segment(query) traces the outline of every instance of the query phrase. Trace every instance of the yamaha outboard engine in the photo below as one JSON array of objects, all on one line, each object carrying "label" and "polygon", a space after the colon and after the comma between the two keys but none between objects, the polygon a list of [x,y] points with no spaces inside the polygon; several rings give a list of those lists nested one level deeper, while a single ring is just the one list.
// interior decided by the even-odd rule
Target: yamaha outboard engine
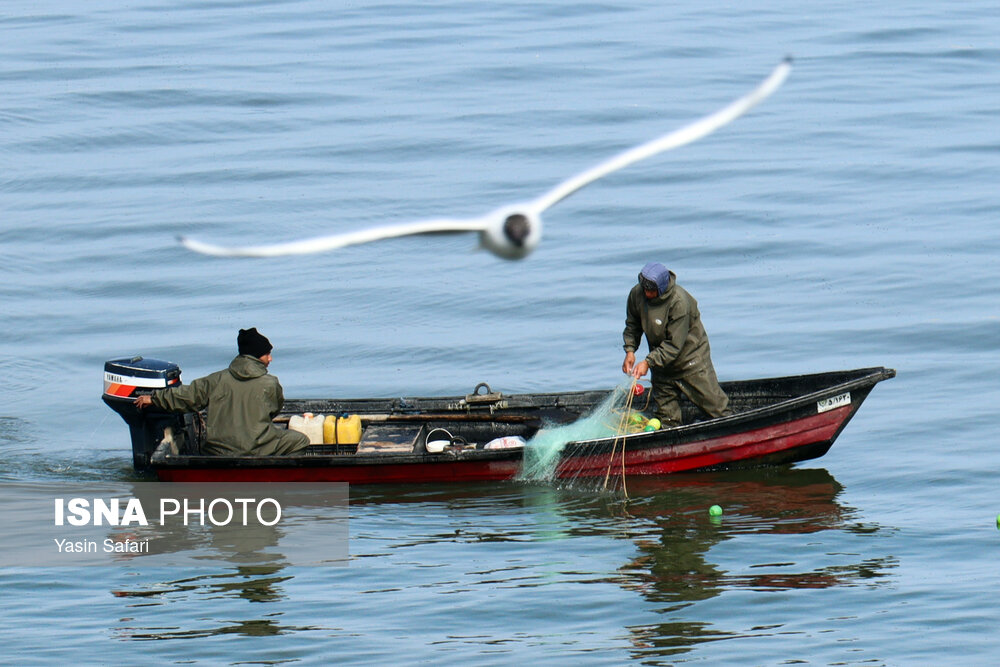
[{"label": "yamaha outboard engine", "polygon": [[195,443],[195,415],[190,413],[167,413],[150,406],[142,411],[135,407],[134,401],[137,396],[150,393],[154,390],[181,384],[181,369],[172,362],[136,357],[110,360],[105,363],[103,401],[123,418],[129,427],[131,436],[134,468],[138,471],[147,470],[151,455],[162,442],[169,441],[174,448],[174,453],[189,449],[189,443]]}]

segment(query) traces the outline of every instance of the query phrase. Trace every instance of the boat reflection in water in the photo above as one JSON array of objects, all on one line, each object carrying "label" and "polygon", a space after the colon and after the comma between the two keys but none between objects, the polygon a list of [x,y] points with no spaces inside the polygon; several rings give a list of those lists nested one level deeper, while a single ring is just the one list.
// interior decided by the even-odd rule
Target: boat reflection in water
[{"label": "boat reflection in water", "polygon": [[[707,641],[782,633],[785,615],[758,609],[748,614],[712,614],[719,607],[713,602],[705,612],[698,603],[735,593],[742,604],[748,599],[740,591],[772,593],[785,590],[783,598],[808,589],[882,585],[898,565],[897,559],[889,555],[871,556],[870,541],[882,528],[858,520],[857,511],[837,501],[843,488],[826,469],[746,471],[630,481],[629,491],[642,500],[628,505],[629,515],[649,521],[657,528],[634,541],[640,553],[622,568],[623,586],[638,592],[670,621],[629,627],[636,650],[643,655],[671,656],[689,651]],[[708,508],[714,504],[724,505],[724,516],[710,517]],[[716,625],[720,617],[725,623],[742,622],[742,627],[721,628]]]},{"label": "boat reflection in water", "polygon": [[[548,568],[554,562],[566,566],[565,579],[550,580],[552,573],[532,573],[533,566],[507,568],[501,554],[489,574],[500,586],[609,585],[639,594],[647,603],[634,613],[616,618],[629,638],[630,650],[640,658],[656,660],[692,651],[708,641],[783,633],[784,616],[779,612],[772,619],[765,610],[733,614],[728,598],[763,600],[809,595],[809,591],[887,584],[898,563],[891,555],[874,555],[873,542],[886,532],[878,525],[863,522],[857,510],[840,502],[843,486],[825,469],[778,468],[627,478],[628,501],[619,493],[603,492],[598,481],[579,479],[559,488],[550,484],[515,486],[502,497],[475,495],[475,486],[424,487],[418,494],[395,487],[368,487],[352,498],[352,506],[396,504],[399,509],[412,502],[448,514],[463,516],[462,525],[410,537],[408,547],[437,545],[439,553],[462,553],[461,544],[494,543],[500,555],[506,543],[520,544],[547,542]],[[587,570],[587,542],[596,536],[634,544],[634,554],[612,573]],[[712,517],[707,510],[716,503],[724,507],[723,517]],[[587,600],[587,590],[578,590],[579,599]],[[720,627],[735,622],[739,627]]]},{"label": "boat reflection in water", "polygon": [[[738,471],[659,480],[637,480],[629,484],[630,492],[643,500],[629,504],[628,513],[651,521],[660,529],[657,538],[636,541],[642,553],[624,570],[640,573],[646,581],[653,584],[649,594],[667,600],[696,585],[704,589],[744,587],[757,589],[818,588],[853,583],[866,578],[885,576],[885,568],[894,566],[892,561],[859,562],[853,567],[824,568],[802,572],[788,571],[796,564],[784,561],[772,565],[778,572],[741,575],[728,574],[706,561],[705,555],[715,544],[747,535],[800,535],[832,530],[864,533],[877,531],[878,527],[855,522],[855,511],[836,502],[843,487],[824,469],[790,470],[764,472],[756,471]],[[716,502],[725,504],[725,515],[719,518],[709,516],[707,509]],[[751,567],[766,569],[767,564],[756,564]]]},{"label": "boat reflection in water", "polygon": [[[281,554],[282,540],[267,549],[278,560],[253,564],[245,559],[224,571],[180,578],[160,570],[172,580],[114,593],[154,605],[232,596],[264,604],[243,621],[171,628],[169,637],[232,633],[255,634],[285,633],[335,627],[342,642],[380,640],[362,620],[375,605],[389,628],[404,622],[415,607],[422,609],[427,621],[414,628],[409,640],[433,653],[443,647],[494,640],[530,642],[540,636],[527,631],[511,640],[511,628],[496,623],[547,595],[573,593],[574,608],[607,603],[610,587],[626,597],[609,633],[623,650],[652,660],[690,651],[709,641],[780,631],[782,620],[756,608],[753,614],[718,613],[719,605],[746,603],[746,595],[784,591],[781,598],[818,589],[881,585],[897,565],[894,558],[874,556],[881,527],[862,523],[856,510],[839,501],[843,488],[826,469],[774,468],[627,479],[629,499],[583,480],[562,484],[461,484],[406,486],[384,485],[352,488],[350,504],[351,567],[299,568]],[[315,591],[316,598],[336,600],[336,605],[323,605],[307,628],[283,611],[302,590]],[[462,607],[464,622],[476,629],[477,640],[442,635],[454,604]],[[134,619],[120,632],[132,638],[162,633],[152,616]],[[576,634],[573,616],[561,620],[523,621],[550,624],[539,632]],[[715,520],[707,511],[712,504],[724,506],[724,516]],[[451,605],[436,605],[437,595],[450,594]],[[720,628],[720,623],[742,623],[746,627]]]}]

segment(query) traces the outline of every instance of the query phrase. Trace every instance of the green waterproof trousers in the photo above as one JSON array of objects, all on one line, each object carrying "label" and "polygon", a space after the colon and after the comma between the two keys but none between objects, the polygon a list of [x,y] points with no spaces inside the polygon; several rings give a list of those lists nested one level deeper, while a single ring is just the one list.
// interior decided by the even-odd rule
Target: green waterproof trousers
[{"label": "green waterproof trousers", "polygon": [[728,407],[729,399],[719,384],[713,365],[709,365],[678,378],[666,379],[659,377],[654,373],[652,379],[652,393],[655,415],[661,421],[662,427],[677,426],[683,424],[679,399],[682,393],[711,418],[731,415]]}]

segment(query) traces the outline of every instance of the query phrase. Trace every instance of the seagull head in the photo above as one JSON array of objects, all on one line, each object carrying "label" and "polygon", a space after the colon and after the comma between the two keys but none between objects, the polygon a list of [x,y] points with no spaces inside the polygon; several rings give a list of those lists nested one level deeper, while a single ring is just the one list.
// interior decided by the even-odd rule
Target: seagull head
[{"label": "seagull head", "polygon": [[522,259],[532,252],[537,246],[541,238],[542,225],[540,215],[527,206],[504,207],[488,216],[489,222],[480,232],[480,245],[501,258],[508,259]]}]

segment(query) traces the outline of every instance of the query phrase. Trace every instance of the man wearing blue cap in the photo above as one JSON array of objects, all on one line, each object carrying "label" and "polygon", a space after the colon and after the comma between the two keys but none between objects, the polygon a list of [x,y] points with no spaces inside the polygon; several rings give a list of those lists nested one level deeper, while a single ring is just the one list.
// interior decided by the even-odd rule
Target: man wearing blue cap
[{"label": "man wearing blue cap", "polygon": [[[665,428],[682,424],[679,400],[681,392],[712,418],[729,415],[728,398],[720,386],[711,359],[709,341],[701,320],[696,300],[676,283],[676,275],[661,264],[650,261],[639,274],[638,283],[629,292],[625,328],[623,334],[625,357],[622,367],[623,372],[639,379],[651,371],[653,401],[655,413]],[[645,359],[637,363],[635,354],[644,333],[650,351]]]}]

